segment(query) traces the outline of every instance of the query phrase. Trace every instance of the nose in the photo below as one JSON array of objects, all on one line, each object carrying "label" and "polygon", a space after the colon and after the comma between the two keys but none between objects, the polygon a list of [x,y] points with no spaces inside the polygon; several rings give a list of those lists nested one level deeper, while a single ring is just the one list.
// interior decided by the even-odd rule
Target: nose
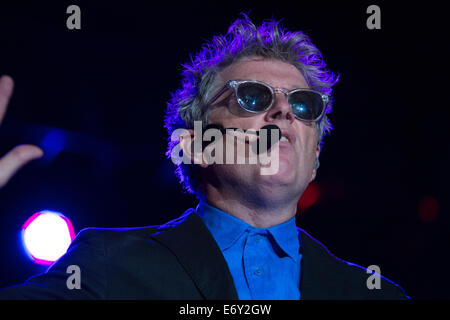
[{"label": "nose", "polygon": [[285,93],[281,92],[276,92],[275,96],[275,100],[271,108],[267,111],[266,116],[266,121],[271,122],[274,120],[287,120],[291,123],[296,119],[289,104],[286,97]]}]

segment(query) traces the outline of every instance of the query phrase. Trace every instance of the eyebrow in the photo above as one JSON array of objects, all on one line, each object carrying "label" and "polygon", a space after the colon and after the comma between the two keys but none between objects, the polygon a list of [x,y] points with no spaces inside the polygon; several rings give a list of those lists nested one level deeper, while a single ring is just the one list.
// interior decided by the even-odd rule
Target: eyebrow
[{"label": "eyebrow", "polygon": [[306,83],[306,87],[296,85],[292,85],[287,88],[283,88],[289,91],[291,91],[297,89],[310,89],[309,85],[307,84]]},{"label": "eyebrow", "polygon": [[292,91],[298,89],[310,89],[310,87],[308,83],[307,82],[306,87],[304,87],[300,85],[290,85],[287,87],[281,87],[275,86],[264,81],[260,81],[263,82],[274,88],[280,88],[288,91]]},{"label": "eyebrow", "polygon": [[305,87],[298,85],[290,85],[287,87],[281,87],[275,86],[265,81],[253,79],[238,79],[241,80],[246,80],[253,81],[253,80],[257,81],[262,82],[274,88],[280,88],[288,91],[292,91],[298,89],[311,89],[308,83],[306,83],[306,87]]}]

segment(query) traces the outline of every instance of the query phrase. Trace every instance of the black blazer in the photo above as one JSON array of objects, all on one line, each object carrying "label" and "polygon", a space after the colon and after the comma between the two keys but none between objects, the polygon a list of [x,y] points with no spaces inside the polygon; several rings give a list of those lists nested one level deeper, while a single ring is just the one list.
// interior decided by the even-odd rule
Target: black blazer
[{"label": "black blazer", "polygon": [[[82,230],[73,241],[66,254],[51,266],[46,273],[32,277],[23,284],[0,290],[0,299],[238,299],[234,284],[226,262],[212,235],[193,209],[189,209],[180,217],[163,225],[138,228],[104,229],[90,228]],[[322,245],[300,228],[302,257],[301,276],[301,298],[306,300],[311,299],[407,299],[403,289],[383,277],[381,279],[381,289],[368,289],[366,283],[369,276],[365,268],[346,262],[335,257]],[[71,273],[66,273],[69,265],[76,265],[80,267],[81,289],[68,289],[66,282]]]}]

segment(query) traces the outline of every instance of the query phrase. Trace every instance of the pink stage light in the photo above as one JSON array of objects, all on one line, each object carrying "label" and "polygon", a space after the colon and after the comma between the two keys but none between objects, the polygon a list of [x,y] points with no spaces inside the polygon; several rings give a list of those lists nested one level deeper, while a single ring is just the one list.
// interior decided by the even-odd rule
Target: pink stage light
[{"label": "pink stage light", "polygon": [[46,210],[34,213],[23,225],[21,231],[22,243],[27,254],[34,263],[44,265],[50,265],[64,255],[75,236],[74,230],[72,224],[68,218],[58,212]]}]

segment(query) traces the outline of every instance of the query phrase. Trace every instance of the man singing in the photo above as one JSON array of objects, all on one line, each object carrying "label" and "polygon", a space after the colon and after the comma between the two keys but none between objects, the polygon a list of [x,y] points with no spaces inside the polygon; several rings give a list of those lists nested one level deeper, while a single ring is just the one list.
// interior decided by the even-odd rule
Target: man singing
[{"label": "man singing", "polygon": [[[246,15],[230,25],[227,35],[214,37],[183,68],[181,86],[172,96],[167,108],[165,123],[170,138],[167,154],[171,158],[178,147],[187,161],[177,162],[176,173],[184,188],[199,199],[198,207],[188,210],[178,218],[163,225],[138,228],[114,229],[87,228],[79,233],[66,253],[44,273],[31,278],[23,284],[0,291],[0,298],[7,299],[280,299],[284,300],[313,299],[409,299],[400,287],[379,274],[380,288],[372,288],[366,283],[370,273],[364,268],[337,258],[315,239],[294,224],[298,200],[310,182],[314,180],[319,166],[319,157],[325,134],[332,129],[327,116],[332,110],[332,86],[339,80],[336,75],[327,70],[321,54],[304,33],[286,31],[275,21],[268,21],[256,27]],[[272,146],[256,152],[276,154],[277,170],[269,174],[261,174],[262,163],[213,163],[206,161],[204,151],[193,148],[193,142],[205,138],[193,128],[196,121],[201,121],[203,129],[212,124],[216,128],[234,128],[258,132],[266,126],[277,126],[281,135]],[[7,154],[0,162],[1,181],[6,182],[15,170],[28,161],[43,154],[41,150],[33,146],[21,146],[20,152]],[[66,270],[72,264],[81,269],[81,288],[68,289]],[[0,111],[4,111],[12,89],[11,79],[3,76],[0,87]],[[213,141],[216,146],[235,145],[233,130],[222,130],[224,138]],[[185,134],[174,137],[176,129],[184,129]],[[249,157],[252,150],[246,150],[243,157]]]}]

